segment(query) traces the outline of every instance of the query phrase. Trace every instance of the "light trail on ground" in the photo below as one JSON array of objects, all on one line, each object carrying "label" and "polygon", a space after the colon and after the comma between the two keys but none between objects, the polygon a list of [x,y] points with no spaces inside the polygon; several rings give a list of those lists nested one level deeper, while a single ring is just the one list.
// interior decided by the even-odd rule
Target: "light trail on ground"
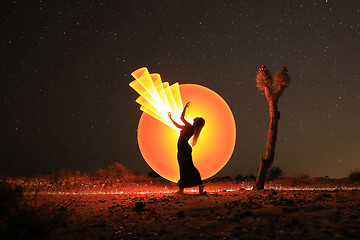
[{"label": "light trail on ground", "polygon": [[[159,194],[176,194],[177,190],[173,191],[169,190],[170,191],[117,191],[101,192],[103,191],[98,192],[94,191],[84,192],[64,192],[66,191],[50,192],[45,191],[37,192],[25,192],[25,194],[29,194],[52,195],[136,195]],[[265,188],[265,190],[291,191],[360,191],[360,187],[285,187],[279,186],[281,187],[273,187]],[[235,192],[252,191],[252,187],[247,187],[245,188],[224,189],[214,190],[206,190],[207,193],[220,193]],[[191,190],[185,190],[185,193],[197,194],[198,190],[189,189]]]}]

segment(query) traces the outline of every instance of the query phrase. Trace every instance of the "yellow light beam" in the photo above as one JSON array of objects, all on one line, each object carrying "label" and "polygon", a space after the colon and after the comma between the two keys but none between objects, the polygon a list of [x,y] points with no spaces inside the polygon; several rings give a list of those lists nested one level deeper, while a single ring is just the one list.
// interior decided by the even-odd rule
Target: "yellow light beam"
[{"label": "yellow light beam", "polygon": [[179,119],[183,108],[179,85],[180,84],[176,83],[170,86],[168,82],[163,83],[159,74],[154,73],[150,74],[147,68],[143,67],[135,70],[131,75],[136,79],[129,84],[140,96],[136,100],[137,103],[141,105],[140,110],[146,113],[177,131],[179,131],[174,125],[171,121],[168,116],[168,112],[171,112],[173,119]]},{"label": "yellow light beam", "polygon": [[176,105],[177,108],[179,112],[179,117],[181,114],[183,109],[182,100],[181,98],[179,85],[180,84],[176,83],[171,86],[170,87],[171,91],[175,101]]}]

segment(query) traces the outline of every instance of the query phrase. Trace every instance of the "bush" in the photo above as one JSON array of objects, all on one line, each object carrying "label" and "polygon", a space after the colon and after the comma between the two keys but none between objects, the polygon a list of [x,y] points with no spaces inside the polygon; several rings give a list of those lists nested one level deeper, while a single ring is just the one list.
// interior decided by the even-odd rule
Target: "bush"
[{"label": "bush", "polygon": [[275,179],[278,178],[283,175],[283,172],[281,168],[279,167],[273,167],[275,168],[271,168],[267,173],[266,176],[266,180],[270,180],[270,181]]},{"label": "bush", "polygon": [[249,182],[257,180],[256,179],[256,177],[252,174],[251,174],[248,176],[237,175],[234,179],[234,180],[239,181],[245,181]]},{"label": "bush", "polygon": [[87,177],[86,174],[81,174],[80,171],[77,171],[73,172],[72,170],[63,168],[59,170],[52,170],[49,175],[42,176],[49,180],[54,184],[59,184],[64,181],[75,180],[77,180],[84,177]]},{"label": "bush", "polygon": [[234,179],[234,180],[239,181],[244,181],[245,179],[245,177],[241,175],[237,175]]},{"label": "bush", "polygon": [[349,176],[349,178],[350,180],[355,182],[360,181],[360,172],[358,171],[353,171]]},{"label": "bush", "polygon": [[119,163],[115,163],[114,165],[110,166],[106,169],[100,169],[96,172],[95,176],[101,179],[113,179],[115,178],[121,180],[127,180],[133,176],[130,171],[126,169],[123,165]]}]

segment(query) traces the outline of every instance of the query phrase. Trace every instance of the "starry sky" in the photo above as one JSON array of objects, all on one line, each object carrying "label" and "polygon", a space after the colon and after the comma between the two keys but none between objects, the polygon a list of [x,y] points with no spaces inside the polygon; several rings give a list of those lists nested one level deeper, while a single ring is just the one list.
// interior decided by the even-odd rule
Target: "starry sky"
[{"label": "starry sky", "polygon": [[265,150],[268,121],[268,104],[265,97],[256,87],[255,77],[261,64],[265,64],[273,75],[285,64],[288,68],[292,82],[279,101],[280,120],[274,165],[283,169],[285,175],[299,175],[345,177],[352,171],[360,169],[360,0],[285,1],[91,1],[50,1],[0,1],[0,62],[0,106],[1,110],[0,127],[0,174],[31,175],[64,168],[90,173],[118,162],[136,173],[145,174],[151,170],[143,159],[137,145],[137,125],[142,113],[135,100],[139,95],[127,85],[132,81],[131,72],[146,65],[151,72],[160,73],[163,80],[172,84],[176,82],[201,84],[217,92],[229,105],[235,118],[237,130],[237,140],[233,155],[226,166],[216,176],[230,176],[255,174],[259,164],[258,158]]}]

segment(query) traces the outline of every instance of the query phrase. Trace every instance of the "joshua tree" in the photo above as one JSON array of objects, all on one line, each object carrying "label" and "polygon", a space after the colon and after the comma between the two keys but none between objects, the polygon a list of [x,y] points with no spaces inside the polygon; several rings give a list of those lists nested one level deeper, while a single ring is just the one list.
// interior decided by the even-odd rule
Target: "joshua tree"
[{"label": "joshua tree", "polygon": [[258,89],[265,92],[265,95],[269,103],[269,115],[270,119],[267,138],[266,153],[265,158],[260,154],[260,165],[254,189],[259,190],[264,189],[264,183],[267,171],[271,165],[274,160],[276,140],[277,134],[278,122],[280,118],[280,113],[278,110],[277,103],[284,90],[289,84],[289,77],[287,74],[287,69],[285,65],[283,65],[282,69],[272,78],[269,72],[264,65],[259,69],[256,79]]}]

